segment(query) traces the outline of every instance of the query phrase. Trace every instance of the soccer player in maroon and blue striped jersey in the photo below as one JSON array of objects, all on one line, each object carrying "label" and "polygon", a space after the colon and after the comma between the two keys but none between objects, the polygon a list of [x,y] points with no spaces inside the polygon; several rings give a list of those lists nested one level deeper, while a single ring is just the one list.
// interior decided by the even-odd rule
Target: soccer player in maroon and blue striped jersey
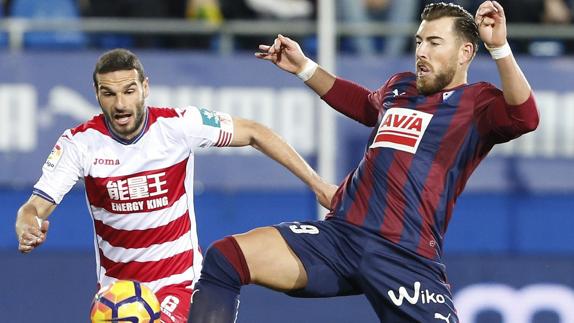
[{"label": "soccer player in maroon and blue striped jersey", "polygon": [[[211,322],[232,322],[236,314],[240,287],[244,284],[254,283],[300,297],[326,297],[364,293],[382,322],[458,322],[441,256],[444,236],[456,201],[471,174],[495,144],[506,142],[535,129],[538,123],[538,114],[530,86],[517,64],[507,43],[504,9],[495,1],[486,1],[479,8],[474,18],[459,5],[440,3],[428,4],[421,15],[422,21],[416,35],[416,72],[399,73],[390,77],[382,87],[373,92],[353,83],[336,77],[305,57],[297,43],[280,34],[272,46],[261,45],[258,57],[272,62],[283,70],[296,74],[331,106],[354,120],[373,128],[363,159],[342,183],[332,200],[330,213],[325,221],[283,223],[273,227],[260,228],[215,242],[206,254],[203,270],[194,295],[190,317],[194,323]],[[467,84],[467,70],[477,51],[479,40],[484,43],[495,61],[502,84],[502,90],[486,82]]]}]

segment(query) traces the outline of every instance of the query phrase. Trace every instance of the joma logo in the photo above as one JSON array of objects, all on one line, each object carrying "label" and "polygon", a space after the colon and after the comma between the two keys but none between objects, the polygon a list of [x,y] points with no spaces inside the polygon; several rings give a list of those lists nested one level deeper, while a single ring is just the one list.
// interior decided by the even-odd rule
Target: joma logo
[{"label": "joma logo", "polygon": [[95,158],[93,164],[94,165],[119,165],[120,163],[119,159],[111,159]]}]

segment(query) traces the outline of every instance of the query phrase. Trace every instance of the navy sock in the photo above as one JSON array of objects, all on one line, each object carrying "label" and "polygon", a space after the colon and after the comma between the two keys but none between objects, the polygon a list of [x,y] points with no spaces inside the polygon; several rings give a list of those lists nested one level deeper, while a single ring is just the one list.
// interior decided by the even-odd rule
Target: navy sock
[{"label": "navy sock", "polygon": [[234,322],[236,318],[239,304],[239,295],[241,286],[250,283],[250,274],[243,254],[239,246],[233,237],[227,237],[214,243],[208,248],[203,261],[203,267],[200,278],[195,287],[188,321],[191,323],[221,323]]}]

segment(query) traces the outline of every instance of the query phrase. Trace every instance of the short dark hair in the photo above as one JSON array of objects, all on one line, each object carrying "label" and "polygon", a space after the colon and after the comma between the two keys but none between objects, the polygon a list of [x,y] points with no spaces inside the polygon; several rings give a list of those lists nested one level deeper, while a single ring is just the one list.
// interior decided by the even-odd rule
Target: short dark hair
[{"label": "short dark hair", "polygon": [[95,66],[93,74],[93,81],[95,86],[97,87],[97,80],[96,75],[99,74],[123,70],[130,70],[135,69],[139,75],[139,81],[142,82],[145,80],[145,75],[143,66],[137,56],[129,50],[118,48],[106,52],[100,56]]},{"label": "short dark hair", "polygon": [[480,39],[478,27],[472,15],[461,6],[451,3],[437,2],[439,3],[431,3],[426,5],[421,15],[421,20],[431,21],[437,19],[445,17],[451,17],[455,18],[454,25],[455,31],[465,40],[471,42],[474,46],[474,53],[477,52]]}]

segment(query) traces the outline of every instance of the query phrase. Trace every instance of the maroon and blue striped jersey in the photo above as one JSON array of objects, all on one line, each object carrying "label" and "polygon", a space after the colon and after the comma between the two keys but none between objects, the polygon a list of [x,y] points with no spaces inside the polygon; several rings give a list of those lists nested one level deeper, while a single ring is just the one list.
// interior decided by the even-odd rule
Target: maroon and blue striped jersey
[{"label": "maroon and blue striped jersey", "polygon": [[373,92],[343,79],[337,79],[333,87],[323,98],[331,106],[346,115],[368,126],[373,127],[363,158],[355,169],[344,179],[332,201],[332,212],[328,215],[329,219],[341,219],[377,233],[389,240],[422,256],[432,259],[441,258],[443,239],[457,198],[462,191],[469,177],[495,144],[508,141],[535,129],[538,123],[538,112],[532,95],[522,104],[513,107],[505,102],[502,91],[487,82],[466,84],[425,96],[418,93],[415,74],[408,72],[393,75],[384,86]]}]

